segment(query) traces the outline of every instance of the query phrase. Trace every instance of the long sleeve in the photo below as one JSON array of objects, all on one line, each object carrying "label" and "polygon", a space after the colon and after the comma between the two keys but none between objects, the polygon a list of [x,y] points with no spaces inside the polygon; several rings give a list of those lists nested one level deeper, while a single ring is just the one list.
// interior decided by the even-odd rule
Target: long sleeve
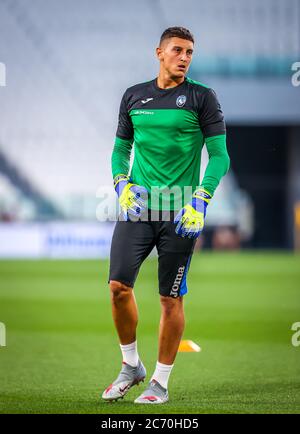
[{"label": "long sleeve", "polygon": [[113,178],[119,174],[123,174],[127,175],[129,171],[130,163],[130,158],[132,146],[132,141],[116,137],[114,146],[111,159],[112,171]]},{"label": "long sleeve", "polygon": [[132,148],[133,140],[133,127],[131,119],[128,112],[128,103],[127,90],[123,96],[120,106],[117,132],[111,159],[112,173],[114,177],[119,174],[128,174],[130,165],[130,157]]},{"label": "long sleeve", "polygon": [[227,172],[230,166],[230,161],[226,145],[226,128],[223,113],[219,102],[213,89],[208,89],[203,104],[199,113],[199,120],[204,136],[209,157],[209,161],[205,171],[201,186],[212,195],[213,195],[221,179]]},{"label": "long sleeve", "polygon": [[227,151],[226,142],[226,134],[221,134],[223,135],[219,135],[206,138],[206,145],[209,157],[209,161],[207,165],[201,185],[204,189],[208,191],[212,195],[213,195],[222,177],[228,172],[230,165],[230,159]]}]

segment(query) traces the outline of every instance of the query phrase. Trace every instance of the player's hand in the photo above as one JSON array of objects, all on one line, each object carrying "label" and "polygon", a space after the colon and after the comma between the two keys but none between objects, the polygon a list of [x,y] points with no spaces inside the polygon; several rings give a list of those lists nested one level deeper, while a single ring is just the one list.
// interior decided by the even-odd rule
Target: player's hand
[{"label": "player's hand", "polygon": [[175,223],[177,223],[175,230],[177,234],[183,237],[187,237],[193,239],[197,238],[203,230],[204,226],[204,222],[206,214],[206,209],[211,199],[211,195],[207,191],[201,188],[194,192],[191,202],[186,205],[179,211],[174,220]]},{"label": "player's hand", "polygon": [[130,179],[127,175],[119,174],[114,179],[114,187],[119,199],[119,201],[124,219],[127,221],[130,219],[139,217],[142,213],[146,211],[147,207],[147,202],[148,194],[147,190],[143,187],[136,184],[130,183]]}]

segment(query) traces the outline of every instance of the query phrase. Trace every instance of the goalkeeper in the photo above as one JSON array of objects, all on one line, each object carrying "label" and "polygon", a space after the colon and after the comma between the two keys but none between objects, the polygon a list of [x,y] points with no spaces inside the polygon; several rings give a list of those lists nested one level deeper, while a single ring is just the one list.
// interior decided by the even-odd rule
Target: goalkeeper
[{"label": "goalkeeper", "polygon": [[[111,247],[109,279],[113,318],[118,335],[123,359],[122,368],[118,377],[103,393],[102,398],[112,401],[123,397],[132,386],[145,379],[146,371],[138,353],[136,335],[138,312],[133,289],[140,266],[155,245],[158,253],[158,273],[161,310],[157,365],[146,389],[134,402],[138,404],[161,404],[168,401],[168,382],[185,326],[183,296],[187,291],[187,275],[195,242],[203,229],[207,207],[221,179],[227,172],[230,164],[226,146],[226,131],[222,112],[214,91],[206,86],[187,77],[187,72],[193,56],[194,40],[189,30],[181,27],[171,27],[163,32],[156,52],[160,66],[158,77],[148,82],[136,85],[126,90],[121,101],[118,126],[112,157],[112,169],[115,189],[120,201],[121,217],[116,223]],[[201,183],[199,185],[201,152],[205,143],[210,158]],[[130,172],[130,157],[133,144],[135,153],[132,168]]]}]

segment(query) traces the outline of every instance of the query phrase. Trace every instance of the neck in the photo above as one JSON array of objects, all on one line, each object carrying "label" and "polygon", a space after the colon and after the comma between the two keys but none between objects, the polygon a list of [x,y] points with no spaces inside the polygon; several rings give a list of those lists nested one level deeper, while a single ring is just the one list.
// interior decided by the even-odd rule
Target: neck
[{"label": "neck", "polygon": [[165,89],[169,88],[174,87],[180,84],[184,81],[185,77],[172,77],[165,71],[160,70],[159,73],[157,80],[157,84],[159,88]]}]

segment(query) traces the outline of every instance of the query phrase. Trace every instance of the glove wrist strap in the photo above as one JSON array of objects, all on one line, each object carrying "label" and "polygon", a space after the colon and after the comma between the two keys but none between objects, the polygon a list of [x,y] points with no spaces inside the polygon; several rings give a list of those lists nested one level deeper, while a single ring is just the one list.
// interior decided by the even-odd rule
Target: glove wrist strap
[{"label": "glove wrist strap", "polygon": [[114,181],[114,188],[116,188],[116,187],[120,181],[127,181],[128,183],[129,179],[129,176],[124,174],[120,174],[116,176],[113,181]]},{"label": "glove wrist strap", "polygon": [[193,195],[194,198],[200,199],[204,201],[205,201],[208,205],[212,197],[210,193],[206,190],[204,188],[200,188],[194,192]]}]

